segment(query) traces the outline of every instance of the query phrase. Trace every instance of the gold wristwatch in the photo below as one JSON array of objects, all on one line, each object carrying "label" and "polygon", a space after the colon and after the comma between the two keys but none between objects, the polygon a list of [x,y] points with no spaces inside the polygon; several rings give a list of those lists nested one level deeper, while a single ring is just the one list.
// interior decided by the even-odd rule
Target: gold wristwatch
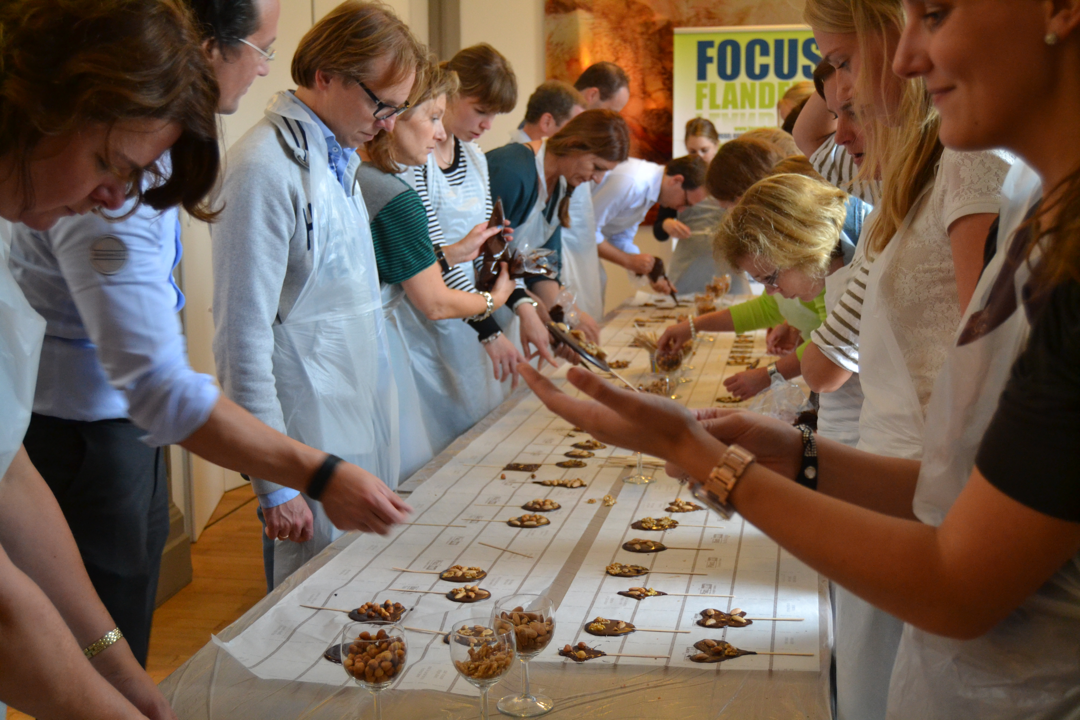
[{"label": "gold wristwatch", "polygon": [[756,459],[752,453],[737,445],[730,445],[718,463],[710,473],[708,480],[693,490],[692,494],[726,519],[730,518],[734,511],[728,500],[732,490],[745,471]]}]

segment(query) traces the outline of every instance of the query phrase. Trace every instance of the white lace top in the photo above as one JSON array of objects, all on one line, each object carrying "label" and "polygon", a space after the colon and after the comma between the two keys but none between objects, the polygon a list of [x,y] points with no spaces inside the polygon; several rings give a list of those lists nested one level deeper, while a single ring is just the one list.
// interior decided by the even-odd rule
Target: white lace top
[{"label": "white lace top", "polygon": [[946,149],[943,153],[932,185],[920,201],[910,222],[890,243],[899,243],[888,267],[882,275],[881,296],[901,352],[904,357],[924,413],[934,384],[960,320],[960,312],[955,273],[948,228],[963,216],[984,213],[999,213],[1001,186],[1013,160],[1008,154],[995,152],[957,152]]}]

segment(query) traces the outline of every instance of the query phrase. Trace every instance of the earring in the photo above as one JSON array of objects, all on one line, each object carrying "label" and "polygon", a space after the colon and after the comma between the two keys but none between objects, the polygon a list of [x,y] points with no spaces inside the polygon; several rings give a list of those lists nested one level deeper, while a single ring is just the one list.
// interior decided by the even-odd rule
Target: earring
[{"label": "earring", "polygon": [[1054,32],[1048,32],[1044,38],[1045,45],[1051,46],[1056,45],[1058,41],[1058,35]]}]

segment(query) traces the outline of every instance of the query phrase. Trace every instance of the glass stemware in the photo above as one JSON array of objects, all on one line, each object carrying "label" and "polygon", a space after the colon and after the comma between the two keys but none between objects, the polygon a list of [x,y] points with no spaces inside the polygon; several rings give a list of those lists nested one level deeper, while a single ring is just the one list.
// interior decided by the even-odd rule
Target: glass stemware
[{"label": "glass stemware", "polygon": [[387,622],[367,622],[363,623],[349,623],[343,628],[341,638],[341,651],[342,665],[347,675],[359,685],[371,692],[373,699],[373,719],[378,720],[382,718],[379,694],[394,684],[404,670],[407,656],[407,645],[403,628],[399,625]]},{"label": "glass stemware", "polygon": [[509,695],[499,700],[497,707],[501,713],[515,717],[535,717],[549,712],[554,704],[552,698],[539,694],[533,695],[530,688],[529,661],[547,647],[552,640],[555,628],[554,605],[548,596],[537,594],[520,594],[501,599],[494,607],[492,618],[493,627],[500,632],[511,628],[515,634],[517,653],[522,665],[523,681],[523,692],[519,695]]},{"label": "glass stemware", "polygon": [[489,688],[507,674],[514,663],[516,656],[515,634],[512,628],[499,629],[491,627],[491,617],[486,615],[471,618],[454,624],[450,637],[450,648],[453,664],[462,677],[480,690],[481,720],[488,720],[487,696]]},{"label": "glass stemware", "polygon": [[653,481],[654,478],[650,475],[646,475],[644,471],[642,453],[638,452],[635,455],[637,463],[634,472],[623,479],[624,483],[628,484],[645,485]]}]

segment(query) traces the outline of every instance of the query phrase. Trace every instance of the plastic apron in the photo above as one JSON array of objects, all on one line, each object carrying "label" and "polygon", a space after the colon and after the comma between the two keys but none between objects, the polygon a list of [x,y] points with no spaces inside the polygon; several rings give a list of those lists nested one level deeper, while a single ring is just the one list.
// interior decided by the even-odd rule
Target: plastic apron
[{"label": "plastic apron", "polygon": [[[964,720],[1080,718],[1080,558],[1073,557],[1034,594],[987,634],[974,640],[962,641],[938,637],[905,625],[889,694],[889,718],[906,718]],[[968,481],[981,437],[988,426],[1014,362],[1024,348],[1030,330],[1020,293],[1031,271],[1024,262],[1015,274],[1017,309],[1004,323],[967,345],[953,347],[936,382],[927,415],[925,451],[914,502],[915,514],[927,524],[939,525]],[[1002,268],[1015,229],[1040,193],[1038,178],[1026,165],[1016,164],[1005,181],[997,253],[984,272],[960,327],[964,328],[970,315],[985,306],[989,291]]]},{"label": "plastic apron", "polygon": [[[489,221],[487,205],[490,196],[490,185],[487,161],[482,152],[475,144],[456,140],[462,148],[467,168],[462,185],[452,187],[435,159],[435,153],[429,153],[427,167],[429,198],[436,213],[447,244],[453,244],[461,240],[477,225]],[[459,265],[474,284],[476,279],[474,263],[468,262]]]},{"label": "plastic apron", "polygon": [[3,411],[0,415],[0,478],[5,473],[23,442],[32,412],[39,360],[46,324],[44,319],[33,310],[9,270],[8,259],[10,248],[9,226],[6,221],[0,221],[3,225],[0,229],[0,407]]},{"label": "plastic apron", "polygon": [[[307,133],[309,167],[306,177],[313,214],[312,249],[314,267],[285,321],[275,325],[274,376],[288,436],[360,466],[394,488],[399,466],[397,395],[391,367],[377,271],[367,212],[354,180],[348,195],[328,168],[324,137],[303,108],[282,92],[272,100],[265,113],[281,129],[281,117],[288,117],[310,129]],[[314,538],[307,542],[275,541],[274,572],[276,585],[343,533],[330,523],[322,504],[305,496],[314,516]],[[360,160],[354,154],[345,177],[353,179]]]},{"label": "plastic apron", "polygon": [[[829,393],[821,393],[819,397],[818,431],[821,436],[835,440],[851,447],[857,447],[859,438],[859,429],[858,414],[853,408],[861,407],[863,397],[859,373],[853,373],[849,379],[836,391]],[[837,269],[825,278],[825,307],[831,310],[845,293],[854,263]]]},{"label": "plastic apron", "polygon": [[601,289],[600,272],[600,261],[597,250],[596,235],[596,223],[592,201],[592,182],[577,187],[571,196],[569,207],[570,228],[562,228],[561,280],[573,293],[578,307],[597,321],[603,317],[604,300]]},{"label": "plastic apron", "polygon": [[[883,272],[887,272],[909,226],[929,192],[929,185],[908,214],[893,240],[871,264],[863,306],[859,348],[860,380],[864,398],[859,427],[859,449],[891,457],[919,459],[922,454],[924,419],[921,404],[880,295]],[[903,627],[901,621],[837,586],[835,595],[836,617],[836,650],[837,720],[880,720],[885,717],[889,683]]]},{"label": "plastic apron", "polygon": [[400,284],[383,288],[383,292],[395,375],[398,379],[401,435],[401,479],[405,480],[502,403],[508,393],[509,380],[501,383],[494,378],[492,363],[473,329],[461,319],[430,320],[410,302]]},{"label": "plastic apron", "polygon": [[804,341],[810,337],[811,332],[819,327],[821,323],[821,318],[815,310],[807,307],[799,299],[789,299],[775,293],[774,297],[779,311],[789,325],[799,330]]},{"label": "plastic apron", "polygon": [[668,275],[680,294],[702,293],[715,276],[730,274],[732,283],[729,295],[750,295],[749,283],[742,271],[716,259],[713,247],[713,234],[722,221],[726,212],[712,196],[708,196],[704,201],[678,212],[678,219],[691,229],[691,236],[677,241],[669,264]]}]

